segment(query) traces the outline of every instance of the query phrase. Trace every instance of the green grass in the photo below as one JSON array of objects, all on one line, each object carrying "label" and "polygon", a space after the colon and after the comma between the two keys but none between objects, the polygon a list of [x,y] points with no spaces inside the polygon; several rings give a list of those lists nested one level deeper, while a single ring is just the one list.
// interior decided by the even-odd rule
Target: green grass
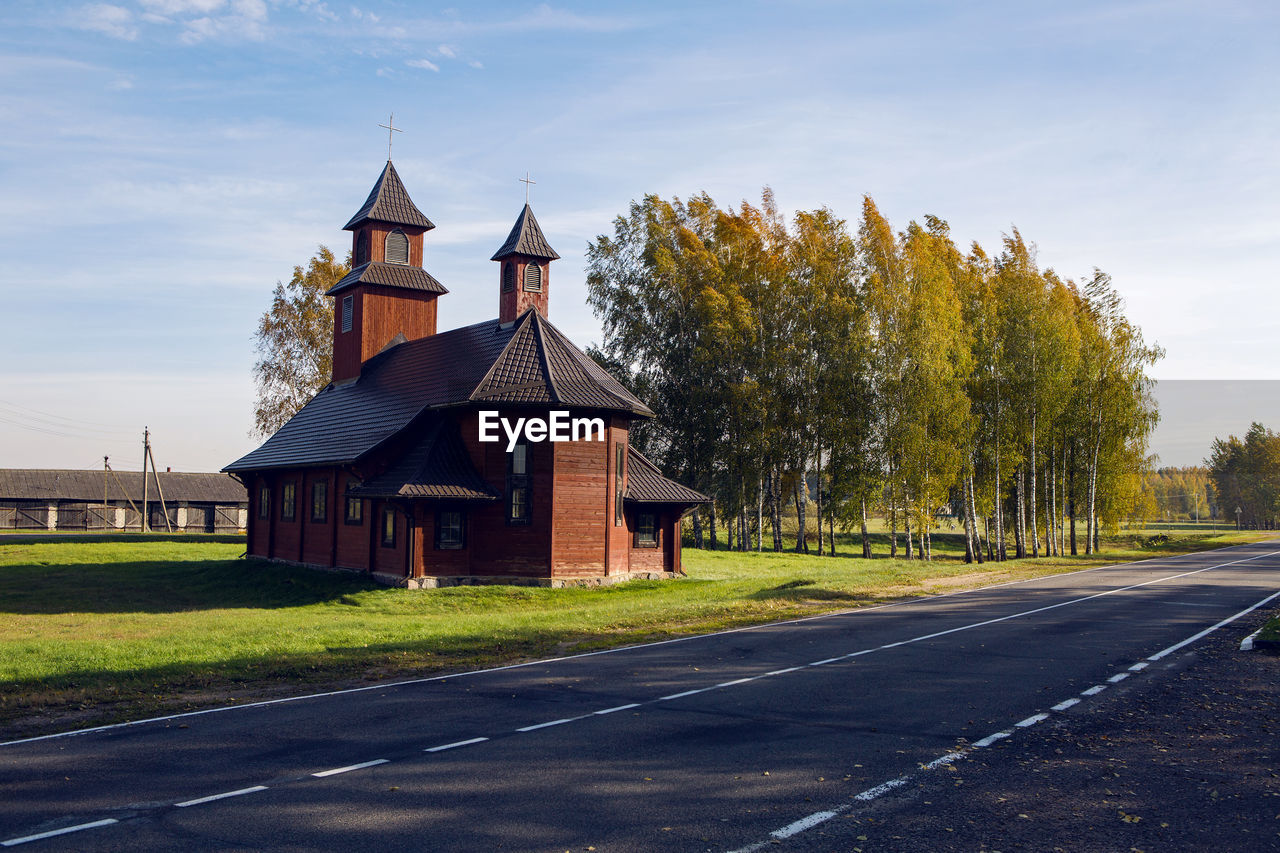
[{"label": "green grass", "polygon": [[[1055,558],[970,566],[957,559],[958,537],[934,536],[934,562],[850,558],[851,544],[840,541],[840,558],[788,554],[685,551],[686,580],[638,581],[605,588],[462,587],[419,592],[381,587],[359,576],[291,568],[243,558],[242,537],[136,535],[0,539],[0,735],[27,734],[298,690],[301,686],[338,685],[440,672],[675,636],[1132,559],[1208,548],[1260,538],[1258,534],[1156,535],[1138,531],[1109,542],[1107,551],[1095,558]],[[876,551],[887,551],[887,537],[877,536]]]}]

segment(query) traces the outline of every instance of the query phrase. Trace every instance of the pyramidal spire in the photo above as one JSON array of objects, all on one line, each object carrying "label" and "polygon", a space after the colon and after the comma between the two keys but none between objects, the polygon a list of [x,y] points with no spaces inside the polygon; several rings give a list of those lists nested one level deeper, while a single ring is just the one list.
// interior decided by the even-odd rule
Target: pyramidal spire
[{"label": "pyramidal spire", "polygon": [[526,203],[504,243],[490,259],[496,261],[516,254],[547,260],[553,260],[561,257],[549,245],[528,203]]},{"label": "pyramidal spire", "polygon": [[344,230],[354,230],[367,220],[376,220],[393,224],[419,227],[429,231],[436,226],[415,206],[392,162],[389,160],[363,205],[344,227]]}]

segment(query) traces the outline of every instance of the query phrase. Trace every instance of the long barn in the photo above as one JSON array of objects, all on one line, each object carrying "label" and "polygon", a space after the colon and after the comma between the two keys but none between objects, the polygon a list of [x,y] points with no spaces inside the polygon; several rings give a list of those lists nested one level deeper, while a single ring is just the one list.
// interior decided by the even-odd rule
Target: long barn
[{"label": "long barn", "polygon": [[[0,469],[0,529],[53,530],[140,530],[144,490],[141,472],[120,472],[50,469]],[[224,473],[184,473],[167,471],[148,475],[146,510],[152,531],[216,532],[234,533],[246,528],[248,500],[244,485]]]}]

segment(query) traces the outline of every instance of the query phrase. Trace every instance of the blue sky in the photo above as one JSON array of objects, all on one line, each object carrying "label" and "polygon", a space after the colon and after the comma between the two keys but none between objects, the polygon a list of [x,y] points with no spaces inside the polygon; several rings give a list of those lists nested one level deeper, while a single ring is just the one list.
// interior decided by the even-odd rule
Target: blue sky
[{"label": "blue sky", "polygon": [[930,212],[950,221],[956,238],[994,249],[1012,225],[1037,244],[1041,264],[1078,279],[1098,266],[1112,274],[1132,317],[1169,353],[1154,374],[1163,379],[1276,379],[1280,265],[1280,10],[1268,2],[878,3],[358,3],[257,0],[119,0],[110,4],[7,1],[0,9],[0,196],[5,330],[0,341],[0,467],[93,467],[107,453],[119,470],[140,468],[140,430],[152,427],[158,464],[180,470],[215,470],[251,448],[253,329],[274,285],[323,243],[345,252],[351,238],[339,229],[362,202],[386,159],[385,121],[395,112],[395,163],[417,205],[439,226],[427,235],[426,267],[452,291],[440,301],[442,330],[497,315],[496,265],[488,261],[521,208],[526,170],[534,175],[533,206],[560,259],[552,269],[551,318],[583,346],[600,335],[585,299],[583,249],[640,195],[709,193],[723,204],[754,200],[768,183],[786,211],[826,205],[852,221],[869,193],[897,228]]}]

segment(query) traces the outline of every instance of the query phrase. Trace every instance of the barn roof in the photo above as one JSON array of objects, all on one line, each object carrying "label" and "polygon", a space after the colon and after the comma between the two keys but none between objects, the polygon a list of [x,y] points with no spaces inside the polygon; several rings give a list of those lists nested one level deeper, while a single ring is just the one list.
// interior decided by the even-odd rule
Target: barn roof
[{"label": "barn roof", "polygon": [[336,284],[326,292],[326,295],[333,295],[357,284],[362,283],[445,294],[449,291],[436,279],[420,267],[380,262],[368,262],[354,268]]},{"label": "barn roof", "polygon": [[504,243],[490,259],[496,261],[515,254],[521,254],[543,259],[554,260],[560,257],[549,245],[529,205],[526,203]]},{"label": "barn roof", "polygon": [[626,501],[642,504],[679,504],[690,505],[709,502],[710,498],[663,476],[657,466],[633,448],[628,447],[628,484],[625,496]]},{"label": "barn roof", "polygon": [[389,466],[384,473],[351,490],[351,494],[366,497],[407,497],[465,501],[491,501],[500,497],[481,477],[472,464],[459,436],[456,422],[436,414],[425,427],[420,441]]},{"label": "barn roof", "polygon": [[491,320],[390,347],[364,364],[358,381],[326,387],[263,445],[223,470],[238,471],[353,463],[407,427],[420,414],[445,407],[508,404],[533,404],[627,412],[645,418],[653,413],[532,308],[513,323],[504,325]]},{"label": "barn roof", "polygon": [[376,220],[395,224],[421,227],[427,230],[434,229],[434,225],[416,206],[411,199],[392,163],[390,159],[371,191],[364,204],[344,227],[344,230],[353,230],[367,220]]},{"label": "barn roof", "polygon": [[[104,490],[104,472],[91,470],[33,469],[0,469],[0,500],[12,501],[35,500],[50,500],[102,502]],[[232,504],[247,503],[245,487],[226,473],[195,473],[161,472],[158,477],[166,502],[190,502]],[[107,501],[141,500],[143,489],[141,473],[121,471],[106,475]],[[150,499],[159,500],[156,477],[152,474],[149,478]]]}]

